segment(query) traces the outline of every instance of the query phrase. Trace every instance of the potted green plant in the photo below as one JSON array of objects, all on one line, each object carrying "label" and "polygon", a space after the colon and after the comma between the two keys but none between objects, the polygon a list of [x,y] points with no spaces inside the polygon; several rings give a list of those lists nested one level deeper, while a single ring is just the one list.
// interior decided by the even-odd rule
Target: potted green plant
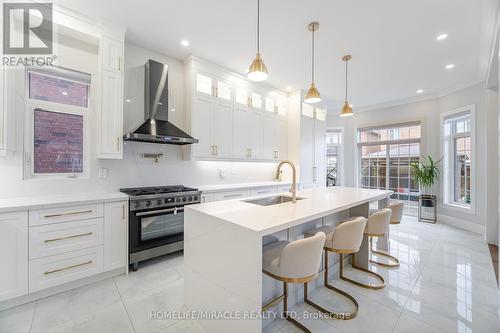
[{"label": "potted green plant", "polygon": [[435,195],[432,194],[432,187],[438,178],[439,176],[439,170],[438,165],[440,161],[434,161],[431,156],[427,156],[427,163],[419,162],[411,163],[411,167],[413,171],[413,178],[419,185],[421,192],[422,206],[427,207],[434,207],[434,203]]}]

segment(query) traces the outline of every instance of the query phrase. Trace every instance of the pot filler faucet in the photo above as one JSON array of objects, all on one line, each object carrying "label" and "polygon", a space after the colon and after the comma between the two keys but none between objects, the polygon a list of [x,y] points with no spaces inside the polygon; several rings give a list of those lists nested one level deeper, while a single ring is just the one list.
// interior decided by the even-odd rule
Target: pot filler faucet
[{"label": "pot filler faucet", "polygon": [[291,166],[292,170],[292,185],[290,190],[289,190],[292,194],[292,202],[296,204],[296,186],[297,188],[296,181],[296,168],[292,161],[286,160],[280,162],[277,169],[276,177],[277,181],[279,179],[281,167],[285,164],[289,164]]}]

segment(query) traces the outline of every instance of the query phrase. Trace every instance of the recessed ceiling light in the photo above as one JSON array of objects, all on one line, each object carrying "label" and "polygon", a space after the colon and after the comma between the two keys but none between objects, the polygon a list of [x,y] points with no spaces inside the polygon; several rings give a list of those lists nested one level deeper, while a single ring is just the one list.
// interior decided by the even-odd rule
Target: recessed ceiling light
[{"label": "recessed ceiling light", "polygon": [[416,91],[417,94],[421,94],[424,92],[422,91],[424,90],[420,89]]},{"label": "recessed ceiling light", "polygon": [[172,108],[171,111],[174,112],[175,112],[175,108]]},{"label": "recessed ceiling light", "polygon": [[65,90],[64,92],[63,90],[62,95],[67,96],[68,96],[68,94]]},{"label": "recessed ceiling light", "polygon": [[181,43],[182,45],[187,47],[187,45],[188,47],[190,43],[188,43],[190,42],[186,40],[182,40]]},{"label": "recessed ceiling light", "polygon": [[449,70],[450,69],[452,69],[456,66],[453,64],[448,64],[450,65],[446,65],[445,68]]},{"label": "recessed ceiling light", "polygon": [[126,104],[127,103],[130,103],[131,101],[131,99],[125,99]]},{"label": "recessed ceiling light", "polygon": [[440,41],[443,40],[447,39],[448,35],[449,34],[444,33],[439,35],[436,37],[436,40]]}]

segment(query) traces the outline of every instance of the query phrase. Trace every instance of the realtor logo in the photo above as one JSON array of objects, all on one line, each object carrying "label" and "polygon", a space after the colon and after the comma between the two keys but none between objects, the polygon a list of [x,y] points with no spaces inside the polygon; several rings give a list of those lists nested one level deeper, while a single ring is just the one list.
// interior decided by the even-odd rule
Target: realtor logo
[{"label": "realtor logo", "polygon": [[52,9],[52,3],[3,3],[3,38],[4,42],[3,49],[3,54],[52,54],[53,48],[53,32]]}]

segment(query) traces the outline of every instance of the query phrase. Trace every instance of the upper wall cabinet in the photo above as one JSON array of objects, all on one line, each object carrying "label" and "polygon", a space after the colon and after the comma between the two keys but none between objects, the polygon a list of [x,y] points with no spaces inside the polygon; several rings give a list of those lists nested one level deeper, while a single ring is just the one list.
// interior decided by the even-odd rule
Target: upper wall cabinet
[{"label": "upper wall cabinet", "polygon": [[200,141],[199,143],[187,146],[185,151],[187,159],[214,160],[259,161],[275,161],[286,158],[287,146],[287,123],[286,119],[287,95],[276,91],[258,86],[235,74],[230,73],[195,59],[189,59],[185,65],[186,89],[185,97],[187,126],[191,131],[191,135]]},{"label": "upper wall cabinet", "polygon": [[113,38],[102,36],[100,44],[100,106],[98,112],[98,157],[108,159],[121,159],[123,156],[123,75],[124,69],[123,58],[124,60],[123,37],[119,41],[115,35]]},{"label": "upper wall cabinet", "polygon": [[300,178],[301,186],[324,186],[326,183],[326,119],[327,110],[323,108],[313,106],[302,102],[302,107],[300,125]]},{"label": "upper wall cabinet", "polygon": [[191,131],[193,136],[199,140],[199,143],[191,145],[193,157],[213,159],[231,157],[231,147],[232,127],[229,125],[232,123],[233,93],[233,86],[231,82],[206,73],[196,72],[195,74],[194,95],[191,100],[192,115],[191,120]]}]

